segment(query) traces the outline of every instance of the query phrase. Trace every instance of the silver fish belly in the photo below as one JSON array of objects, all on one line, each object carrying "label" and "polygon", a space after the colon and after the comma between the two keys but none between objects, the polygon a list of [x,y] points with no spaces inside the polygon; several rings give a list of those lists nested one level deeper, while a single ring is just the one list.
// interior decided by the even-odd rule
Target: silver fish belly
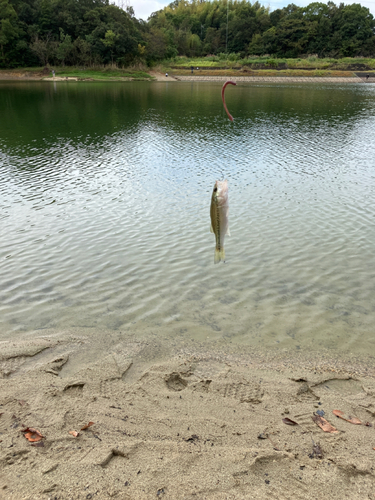
[{"label": "silver fish belly", "polygon": [[210,211],[211,223],[211,232],[215,233],[216,241],[214,260],[215,265],[225,258],[224,239],[226,234],[230,235],[228,224],[228,184],[227,179],[223,181],[216,181],[214,187],[212,194]]}]

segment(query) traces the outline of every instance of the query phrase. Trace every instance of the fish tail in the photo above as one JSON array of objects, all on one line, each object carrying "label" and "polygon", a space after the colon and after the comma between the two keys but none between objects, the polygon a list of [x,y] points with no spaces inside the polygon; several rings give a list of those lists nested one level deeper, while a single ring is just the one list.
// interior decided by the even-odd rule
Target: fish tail
[{"label": "fish tail", "polygon": [[215,249],[214,262],[215,264],[219,263],[222,259],[224,262],[225,258],[225,250],[224,248],[218,249],[217,248]]}]

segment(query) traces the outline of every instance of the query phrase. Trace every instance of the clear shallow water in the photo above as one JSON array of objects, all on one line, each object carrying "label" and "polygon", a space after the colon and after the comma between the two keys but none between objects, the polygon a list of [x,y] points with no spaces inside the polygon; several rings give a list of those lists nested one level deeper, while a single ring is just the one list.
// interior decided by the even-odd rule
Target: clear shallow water
[{"label": "clear shallow water", "polygon": [[[203,340],[222,339],[250,346],[281,346],[303,350],[326,348],[357,353],[375,354],[375,258],[374,201],[375,175],[375,86],[362,84],[240,85],[226,90],[227,104],[236,121],[230,124],[222,108],[219,83],[92,83],[0,83],[0,331],[3,338],[23,332],[44,329],[93,328],[116,332],[151,333]],[[217,178],[228,177],[231,237],[226,239],[227,264],[213,265],[214,237],[209,231],[209,206],[212,187]]]}]

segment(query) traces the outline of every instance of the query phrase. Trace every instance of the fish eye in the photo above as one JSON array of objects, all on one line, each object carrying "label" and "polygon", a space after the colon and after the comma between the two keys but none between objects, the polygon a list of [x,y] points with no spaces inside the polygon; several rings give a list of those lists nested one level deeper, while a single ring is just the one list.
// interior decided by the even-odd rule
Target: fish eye
[{"label": "fish eye", "polygon": [[214,192],[217,192],[217,187],[215,187],[214,190]]}]

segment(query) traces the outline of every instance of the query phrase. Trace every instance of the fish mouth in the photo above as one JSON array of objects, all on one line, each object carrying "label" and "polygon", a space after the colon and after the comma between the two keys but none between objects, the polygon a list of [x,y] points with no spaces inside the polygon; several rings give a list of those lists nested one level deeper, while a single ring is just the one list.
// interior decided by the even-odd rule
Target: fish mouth
[{"label": "fish mouth", "polygon": [[226,179],[221,181],[219,180],[218,179],[215,183],[215,187],[219,190],[227,189],[228,187],[228,180]]},{"label": "fish mouth", "polygon": [[215,183],[214,190],[217,194],[219,196],[225,196],[225,195],[228,191],[228,182],[226,179],[222,181],[216,181]]}]

